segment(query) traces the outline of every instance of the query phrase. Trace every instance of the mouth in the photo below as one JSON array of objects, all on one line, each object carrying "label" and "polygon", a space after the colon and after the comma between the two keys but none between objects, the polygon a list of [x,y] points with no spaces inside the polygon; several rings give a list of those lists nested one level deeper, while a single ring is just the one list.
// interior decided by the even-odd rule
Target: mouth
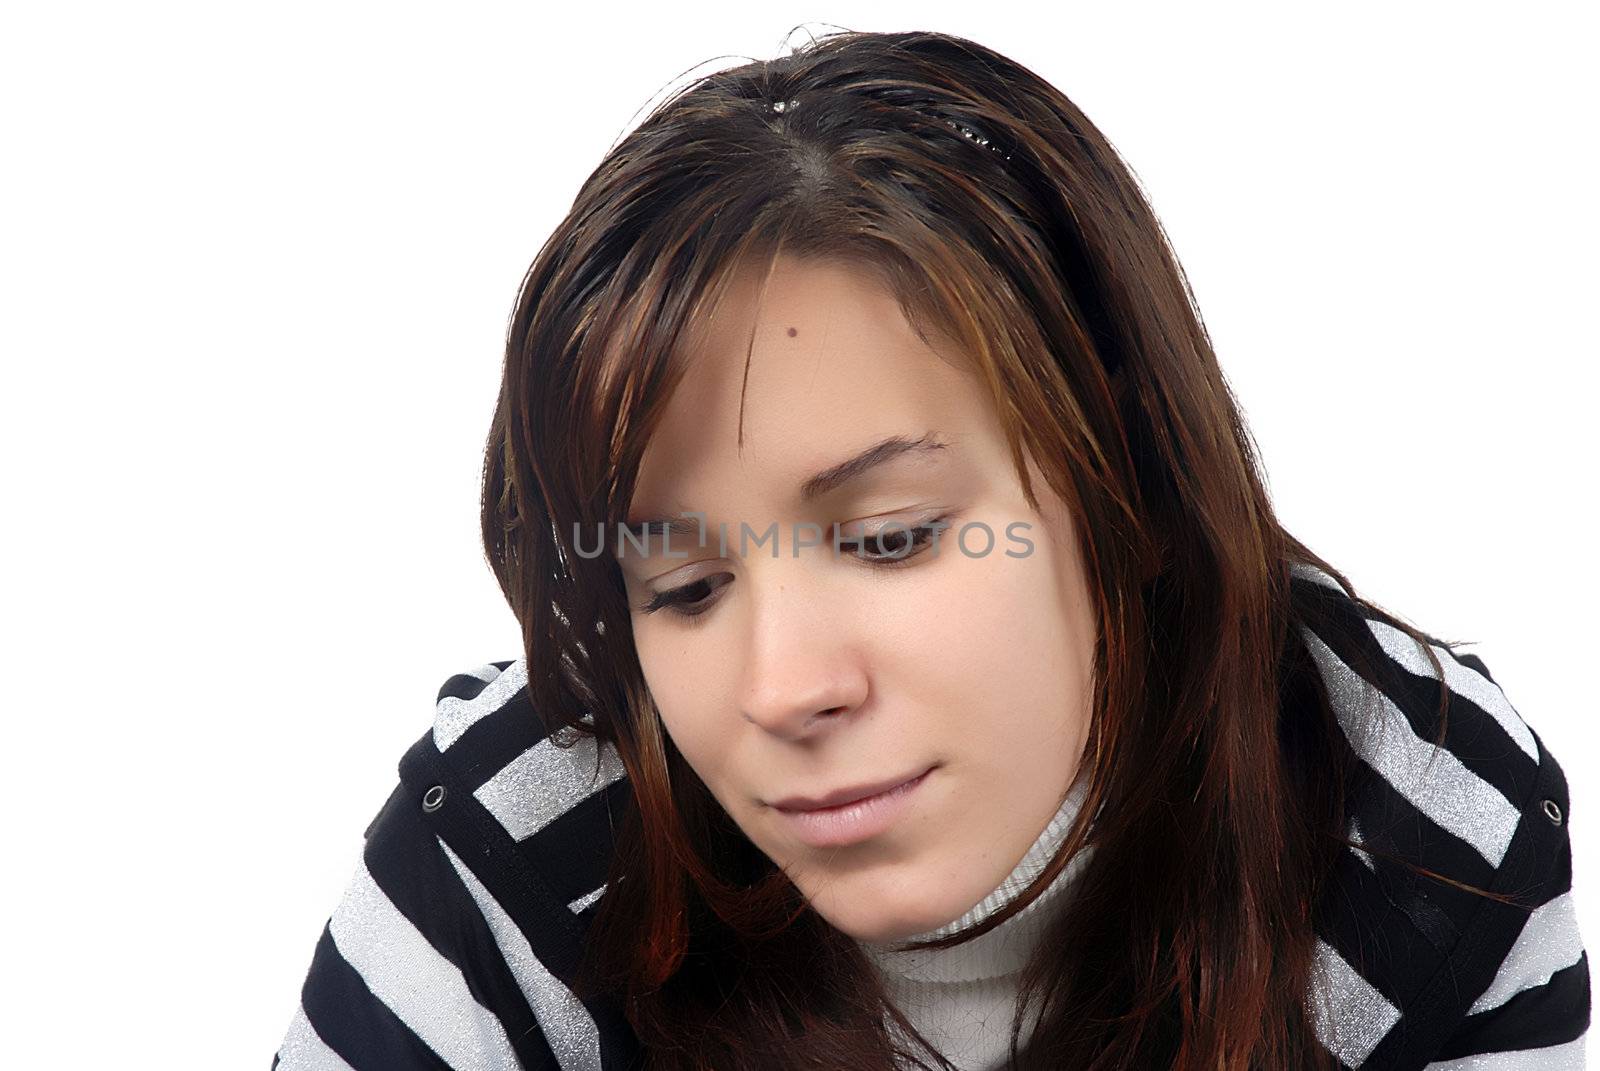
[{"label": "mouth", "polygon": [[791,836],[813,849],[831,849],[866,841],[890,831],[903,816],[924,797],[919,791],[938,766],[934,766],[911,778],[870,795],[834,805],[807,809],[787,809],[775,806],[774,811]]},{"label": "mouth", "polygon": [[871,798],[901,787],[923,776],[934,767],[929,766],[914,773],[900,775],[879,781],[846,787],[814,797],[792,796],[777,800],[769,804],[773,808],[786,813],[800,813],[833,809]]}]

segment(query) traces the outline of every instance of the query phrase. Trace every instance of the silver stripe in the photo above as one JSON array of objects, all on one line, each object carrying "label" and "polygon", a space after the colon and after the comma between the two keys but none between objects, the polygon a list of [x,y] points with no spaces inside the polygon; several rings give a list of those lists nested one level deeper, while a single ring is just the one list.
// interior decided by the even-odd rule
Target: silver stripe
[{"label": "silver stripe", "polygon": [[1567,1043],[1534,1049],[1472,1055],[1449,1061],[1433,1062],[1426,1065],[1424,1071],[1585,1071],[1585,1034]]},{"label": "silver stripe", "polygon": [[[1359,844],[1364,843],[1366,839],[1362,836],[1356,816],[1352,815],[1348,827],[1348,835],[1349,839]],[[1376,872],[1375,862],[1369,853],[1357,847],[1351,846],[1351,850],[1370,871]]]},{"label": "silver stripe", "polygon": [[1474,1014],[1500,1006],[1519,992],[1547,983],[1552,974],[1577,962],[1584,950],[1572,896],[1568,891],[1532,911],[1516,941],[1499,966],[1495,979],[1471,1007],[1468,1014]]},{"label": "silver stripe", "polygon": [[438,701],[433,727],[434,744],[441,752],[447,749],[476,722],[503,706],[527,683],[527,668],[524,660],[517,660],[487,684],[477,697],[469,700],[448,696]]},{"label": "silver stripe", "polygon": [[584,910],[599,899],[605,892],[607,885],[603,884],[594,890],[572,901],[568,905],[569,910],[576,914]]},{"label": "silver stripe", "polygon": [[360,974],[368,989],[456,1071],[505,1071],[521,1066],[500,1021],[474,999],[460,970],[433,947],[376,884],[363,860],[345,895],[328,924],[339,954]]},{"label": "silver stripe", "polygon": [[[1325,682],[1340,723],[1354,750],[1402,795],[1437,824],[1475,848],[1493,867],[1499,865],[1518,825],[1521,813],[1496,789],[1473,773],[1450,751],[1419,738],[1393,700],[1352,671],[1311,629],[1300,626]],[[1376,696],[1382,715],[1370,733],[1361,719],[1366,703]]]},{"label": "silver stripe", "polygon": [[597,738],[585,735],[569,748],[559,747],[547,736],[502,767],[474,793],[516,841],[525,840],[585,798],[624,777],[626,772],[616,748],[607,742],[600,751],[599,775],[595,777]]},{"label": "silver stripe", "polygon": [[473,676],[486,682],[492,682],[502,671],[500,668],[492,664],[487,663],[479,667],[468,671],[467,670],[465,675]]},{"label": "silver stripe", "polygon": [[1318,998],[1313,1000],[1314,1024],[1319,1039],[1325,1047],[1350,1067],[1358,1067],[1362,1064],[1400,1018],[1400,1012],[1342,958],[1336,950],[1319,938],[1316,944],[1314,964],[1316,983],[1314,990]]},{"label": "silver stripe", "polygon": [[278,1051],[277,1071],[353,1071],[350,1066],[322,1040],[310,1023],[302,1005],[297,1007],[284,1040]]},{"label": "silver stripe", "polygon": [[439,844],[479,907],[505,959],[536,1017],[562,1071],[602,1071],[598,1027],[588,1010],[569,988],[551,974],[533,951],[525,935],[474,874],[440,838]]},{"label": "silver stripe", "polygon": [[1340,594],[1348,595],[1335,579],[1324,571],[1308,563],[1295,562],[1291,564],[1291,575],[1310,580],[1328,588]]},{"label": "silver stripe", "polygon": [[[1512,707],[1499,687],[1472,668],[1459,662],[1449,651],[1437,645],[1430,645],[1439,657],[1444,673],[1444,683],[1450,691],[1471,701],[1493,717],[1525,754],[1537,763],[1539,758],[1537,745],[1530,729]],[[1417,642],[1400,630],[1386,623],[1368,619],[1369,628],[1389,656],[1408,670],[1420,676],[1438,679]]]}]

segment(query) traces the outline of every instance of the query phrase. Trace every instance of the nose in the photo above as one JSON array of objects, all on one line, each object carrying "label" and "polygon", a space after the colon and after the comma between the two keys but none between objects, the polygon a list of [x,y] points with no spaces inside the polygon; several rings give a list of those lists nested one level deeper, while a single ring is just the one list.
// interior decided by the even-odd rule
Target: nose
[{"label": "nose", "polygon": [[823,586],[776,582],[751,600],[751,631],[740,698],[741,716],[777,736],[798,741],[833,729],[862,706],[870,689],[864,650],[856,643],[849,608],[831,604]]}]

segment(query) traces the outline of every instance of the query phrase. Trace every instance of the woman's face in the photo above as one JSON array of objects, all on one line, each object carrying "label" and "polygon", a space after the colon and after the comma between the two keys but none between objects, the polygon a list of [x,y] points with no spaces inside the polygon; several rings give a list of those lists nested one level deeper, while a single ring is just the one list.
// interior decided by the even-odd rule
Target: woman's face
[{"label": "woman's face", "polygon": [[[612,542],[627,583],[634,636],[646,681],[675,746],[747,837],[785,871],[828,923],[861,941],[890,941],[946,924],[972,908],[1014,868],[1061,804],[1084,752],[1096,627],[1071,517],[1035,467],[1029,472],[1044,513],[1028,507],[995,415],[957,355],[921,342],[888,290],[857,266],[780,258],[757,317],[755,272],[741,273],[697,341],[690,369],[646,451],[628,518],[631,524],[703,512],[705,535],[650,531],[646,555],[629,542]],[[773,803],[913,777],[929,769],[881,831],[818,845]],[[888,438],[925,444],[810,485],[807,481]],[[742,449],[736,446],[741,386],[752,327],[755,336],[745,399]],[[908,550],[906,530],[940,519],[950,526]],[[642,607],[661,595],[676,601],[647,613]]]}]

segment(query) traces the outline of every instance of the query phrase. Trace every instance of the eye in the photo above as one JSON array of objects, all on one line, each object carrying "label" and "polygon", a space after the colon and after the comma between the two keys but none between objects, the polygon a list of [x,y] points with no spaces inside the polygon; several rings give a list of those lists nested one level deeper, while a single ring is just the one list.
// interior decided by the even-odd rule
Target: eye
[{"label": "eye", "polygon": [[663,609],[670,610],[674,615],[682,617],[696,617],[708,610],[714,603],[713,594],[732,579],[730,574],[720,573],[705,577],[691,583],[664,591],[653,593],[649,600],[640,608],[642,613],[651,614]]},{"label": "eye", "polygon": [[[877,568],[889,569],[903,567],[930,548],[937,534],[951,526],[951,515],[944,515],[912,527],[892,520],[881,524],[871,532],[850,539],[840,538],[838,544],[841,553],[849,553],[864,563]],[[644,615],[666,610],[679,618],[695,618],[707,612],[717,601],[715,593],[734,579],[730,573],[717,573],[675,588],[653,593],[639,609]]]},{"label": "eye", "polygon": [[948,516],[941,516],[919,525],[907,526],[900,522],[890,521],[856,539],[839,539],[840,551],[851,550],[864,563],[887,568],[902,566],[925,551],[938,533],[950,527]]}]

